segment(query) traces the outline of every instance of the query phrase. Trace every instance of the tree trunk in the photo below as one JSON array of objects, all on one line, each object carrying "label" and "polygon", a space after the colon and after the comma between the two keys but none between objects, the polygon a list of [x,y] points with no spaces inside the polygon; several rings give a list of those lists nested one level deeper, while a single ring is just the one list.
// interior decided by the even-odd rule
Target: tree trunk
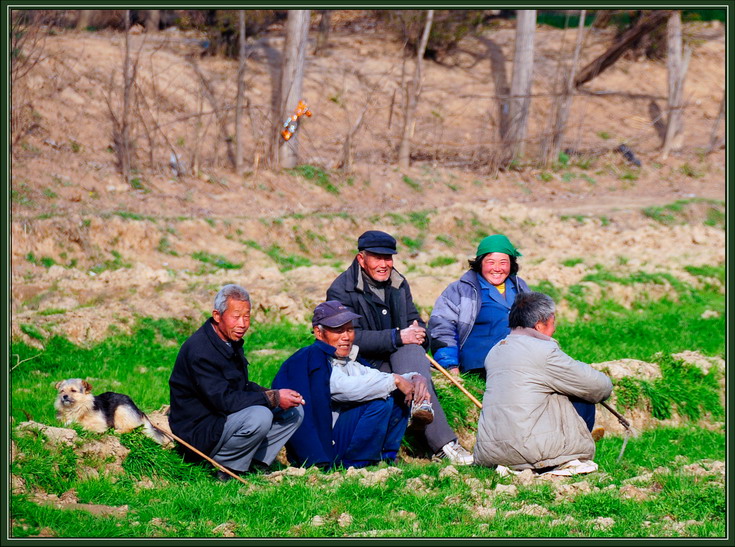
[{"label": "tree trunk", "polygon": [[160,23],[160,10],[146,10],[146,18],[145,23],[146,33],[151,33],[158,32]]},{"label": "tree trunk", "polygon": [[423,74],[423,60],[433,20],[434,10],[427,10],[427,17],[420,43],[418,47],[416,65],[413,80],[409,80],[406,84],[406,99],[404,102],[404,121],[401,141],[399,146],[398,163],[400,168],[405,169],[410,166],[411,138],[413,132],[415,120],[415,114],[421,90]]},{"label": "tree trunk", "polygon": [[244,94],[244,76],[246,65],[246,49],[245,34],[246,30],[245,19],[245,10],[239,10],[239,45],[237,83],[236,110],[235,111],[235,136],[236,158],[235,165],[237,173],[241,173],[243,168],[242,130],[241,125]]},{"label": "tree trunk", "polygon": [[725,89],[719,108],[715,121],[713,124],[710,136],[709,143],[706,153],[709,154],[714,150],[718,143],[717,130],[722,119],[724,115],[726,96],[727,91]]},{"label": "tree trunk", "polygon": [[575,87],[578,87],[591,80],[615,63],[626,51],[635,45],[640,37],[654,30],[668,18],[671,12],[666,10],[656,10],[642,17],[637,24],[626,32],[605,52],[582,69],[575,80]]},{"label": "tree trunk", "polygon": [[679,146],[674,142],[682,129],[682,122],[683,90],[691,50],[688,49],[682,58],[682,36],[681,15],[679,11],[674,11],[669,18],[667,29],[667,58],[668,80],[668,115],[662,155],[664,159],[668,157],[669,153]]},{"label": "tree trunk", "polygon": [[90,25],[93,14],[95,10],[79,10],[79,17],[77,21],[76,28],[77,31],[83,31],[87,29]]},{"label": "tree trunk", "polygon": [[130,99],[132,84],[132,79],[130,73],[130,11],[125,9],[125,46],[123,66],[123,108],[120,135],[120,149],[119,149],[121,169],[124,181],[129,183],[130,167],[130,144],[129,127],[130,105]]},{"label": "tree trunk", "polygon": [[330,19],[332,10],[320,10],[321,15],[314,53],[315,56],[319,56],[323,54],[326,49],[328,41],[330,28]]},{"label": "tree trunk", "polygon": [[547,162],[558,158],[566,127],[574,89],[574,80],[584,36],[584,27],[586,14],[586,10],[581,10],[578,30],[572,64],[568,72],[568,76],[564,82],[564,87],[555,113],[550,146],[548,152],[543,159]]},{"label": "tree trunk", "polygon": [[[275,123],[281,122],[293,113],[301,99],[304,71],[304,65],[310,18],[310,10],[289,10],[287,20],[280,91],[280,106],[279,113],[282,118]],[[278,151],[277,164],[282,168],[292,168],[296,166],[298,161],[298,152],[299,130],[287,141],[281,139]],[[279,136],[281,127],[279,123],[274,133]]]},{"label": "tree trunk", "polygon": [[533,68],[535,27],[536,23],[536,10],[518,10],[515,43],[515,48],[509,106],[509,120],[507,132],[503,139],[503,144],[506,151],[506,160],[511,161],[516,158],[523,155],[526,135],[528,113],[530,109]]}]

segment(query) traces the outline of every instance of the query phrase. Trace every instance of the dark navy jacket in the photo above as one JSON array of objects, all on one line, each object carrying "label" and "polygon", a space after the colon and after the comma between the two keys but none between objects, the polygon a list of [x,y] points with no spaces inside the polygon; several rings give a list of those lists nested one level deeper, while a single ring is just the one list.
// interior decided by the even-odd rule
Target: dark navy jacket
[{"label": "dark navy jacket", "polygon": [[317,339],[313,344],[299,350],[284,362],[273,380],[272,389],[288,388],[295,390],[302,395],[306,402],[302,407],[304,411],[304,418],[301,425],[286,443],[287,457],[292,464],[299,466],[308,465],[331,466],[335,457],[332,441],[332,423],[330,379],[332,369],[328,359],[336,352],[334,347]]},{"label": "dark navy jacket", "polygon": [[[169,380],[170,394],[170,405],[169,424],[173,433],[205,454],[210,455],[220,438],[228,415],[254,405],[270,406],[263,387],[248,380],[248,362],[244,355],[242,340],[228,344],[221,339],[214,329],[211,317],[182,345]],[[185,449],[185,455],[190,459],[197,459],[191,451]]]}]

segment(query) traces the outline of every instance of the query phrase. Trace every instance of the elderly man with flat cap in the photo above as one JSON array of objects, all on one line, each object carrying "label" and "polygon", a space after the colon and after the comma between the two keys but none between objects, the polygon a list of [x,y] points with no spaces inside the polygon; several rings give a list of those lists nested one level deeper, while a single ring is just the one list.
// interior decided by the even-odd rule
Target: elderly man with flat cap
[{"label": "elderly man with flat cap", "polygon": [[383,231],[371,230],[362,234],[358,239],[358,252],[351,266],[336,278],[327,291],[327,299],[339,301],[361,317],[355,321],[355,343],[359,348],[359,356],[381,371],[400,374],[417,372],[426,379],[429,387],[430,405],[414,405],[424,413],[428,407],[432,409],[434,417],[425,427],[424,432],[427,442],[435,457],[449,459],[453,464],[468,465],[473,463],[472,455],[457,442],[457,436],[449,425],[437,397],[431,380],[430,365],[425,353],[428,343],[425,326],[414,304],[408,282],[393,266],[393,257],[397,252],[395,238]]},{"label": "elderly man with flat cap", "polygon": [[328,301],[318,305],[314,311],[312,322],[315,343],[298,351],[283,363],[273,381],[273,389],[296,389],[305,399],[303,423],[286,444],[287,456],[292,464],[300,466],[316,466],[326,469],[337,466],[358,468],[395,459],[407,425],[409,412],[407,404],[415,398],[428,398],[426,381],[420,374],[412,373],[401,375],[381,372],[357,360],[358,347],[353,345],[355,332],[352,321],[361,318],[337,301]]}]

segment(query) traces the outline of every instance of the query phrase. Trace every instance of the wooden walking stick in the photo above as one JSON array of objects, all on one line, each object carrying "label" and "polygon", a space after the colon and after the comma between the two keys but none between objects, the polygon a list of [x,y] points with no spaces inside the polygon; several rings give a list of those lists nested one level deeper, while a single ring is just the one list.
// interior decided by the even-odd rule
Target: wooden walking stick
[{"label": "wooden walking stick", "polygon": [[482,403],[454,378],[452,374],[448,372],[445,368],[440,365],[430,356],[426,354],[427,359],[429,360],[431,364],[445,376],[455,385],[466,395],[470,398],[473,403],[480,409],[482,409]]},{"label": "wooden walking stick", "polygon": [[209,462],[218,469],[241,482],[247,485],[249,483],[242,478],[203,453],[194,447],[173,434],[173,433],[155,425],[151,424],[155,429],[171,439],[174,440],[200,456]]}]

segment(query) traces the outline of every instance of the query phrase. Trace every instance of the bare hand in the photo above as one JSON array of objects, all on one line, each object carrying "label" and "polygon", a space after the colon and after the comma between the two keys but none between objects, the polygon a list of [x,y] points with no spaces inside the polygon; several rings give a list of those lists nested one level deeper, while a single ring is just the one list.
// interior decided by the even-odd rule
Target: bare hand
[{"label": "bare hand", "polygon": [[418,324],[417,320],[414,320],[410,326],[403,329],[400,332],[401,339],[403,344],[415,344],[422,345],[426,339],[426,329]]},{"label": "bare hand", "polygon": [[405,396],[405,402],[408,406],[413,399],[414,393],[414,383],[406,379],[402,376],[397,374],[393,374],[395,380],[396,386]]},{"label": "bare hand", "polygon": [[453,375],[457,377],[461,376],[460,375],[460,371],[459,367],[452,367],[454,368],[449,368],[448,371],[449,372]]},{"label": "bare hand", "polygon": [[430,400],[430,395],[428,387],[428,383],[426,379],[419,374],[417,374],[412,377],[413,391],[413,399],[418,403]]},{"label": "bare hand", "polygon": [[302,405],[307,403],[298,392],[290,389],[279,389],[279,407],[285,410],[286,409]]}]

